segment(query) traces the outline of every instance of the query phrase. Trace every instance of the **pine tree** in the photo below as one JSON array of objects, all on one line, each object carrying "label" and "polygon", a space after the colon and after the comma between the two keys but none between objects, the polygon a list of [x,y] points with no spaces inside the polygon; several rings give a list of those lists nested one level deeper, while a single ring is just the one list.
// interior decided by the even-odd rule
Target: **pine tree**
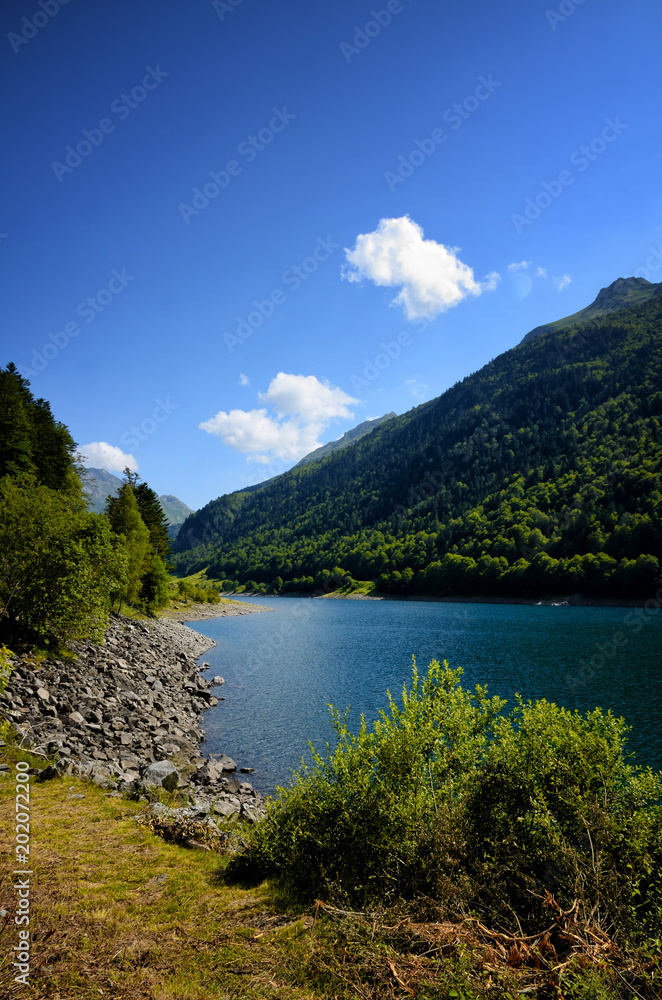
[{"label": "pine tree", "polygon": [[32,446],[31,423],[28,410],[31,398],[27,381],[21,377],[14,365],[10,363],[5,371],[0,368],[0,476],[9,475],[14,476],[35,471],[32,459]]},{"label": "pine tree", "polygon": [[125,584],[121,591],[115,595],[121,609],[122,602],[133,603],[139,598],[143,577],[150,567],[152,560],[152,550],[149,531],[142,520],[134,493],[130,483],[125,483],[116,497],[110,497],[107,503],[105,512],[115,533],[123,537],[123,546],[128,562]]},{"label": "pine tree", "polygon": [[154,550],[162,560],[166,561],[170,552],[170,542],[168,534],[168,520],[164,512],[157,494],[143,481],[133,487],[142,520],[149,530],[151,543]]}]

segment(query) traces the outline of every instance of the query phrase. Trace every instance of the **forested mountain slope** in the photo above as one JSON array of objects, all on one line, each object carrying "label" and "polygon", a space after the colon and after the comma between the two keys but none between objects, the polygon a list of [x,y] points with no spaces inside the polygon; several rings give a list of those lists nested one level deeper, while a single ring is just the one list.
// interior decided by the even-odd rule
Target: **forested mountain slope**
[{"label": "forested mountain slope", "polygon": [[329,575],[349,574],[358,579],[377,579],[381,588],[397,593],[541,593],[648,594],[658,576],[662,547],[660,471],[662,402],[662,298],[655,296],[647,302],[594,319],[582,325],[537,336],[502,355],[437,398],[383,424],[362,440],[318,462],[292,470],[256,493],[235,493],[215,500],[184,522],[176,545],[180,570],[207,567],[214,576],[244,583],[251,581],[306,590],[322,586]]},{"label": "forested mountain slope", "polygon": [[522,343],[544,333],[566,329],[624,308],[628,308],[643,304],[656,296],[662,296],[662,283],[652,283],[643,278],[631,277],[625,279],[619,278],[610,285],[601,289],[593,303],[576,313],[552,323],[537,327],[524,336]]},{"label": "forested mountain slope", "polygon": [[381,417],[365,421],[343,434],[341,438],[326,444],[308,454],[297,463],[297,467],[319,460],[336,451],[341,450],[370,433],[384,422],[396,416],[395,412],[391,412]]}]

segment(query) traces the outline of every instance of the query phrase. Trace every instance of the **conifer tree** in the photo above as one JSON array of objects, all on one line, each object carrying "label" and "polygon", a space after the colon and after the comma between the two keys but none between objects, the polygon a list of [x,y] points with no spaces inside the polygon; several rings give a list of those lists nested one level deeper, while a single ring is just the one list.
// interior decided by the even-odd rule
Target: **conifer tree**
[{"label": "conifer tree", "polygon": [[31,430],[28,408],[30,398],[26,380],[21,377],[13,364],[9,364],[6,370],[0,369],[0,476],[33,472]]},{"label": "conifer tree", "polygon": [[164,563],[167,559],[170,551],[170,542],[168,534],[168,520],[164,512],[157,494],[144,481],[133,487],[142,520],[149,530],[151,543],[154,550]]},{"label": "conifer tree", "polygon": [[122,602],[133,603],[138,599],[141,590],[143,577],[150,567],[152,554],[149,531],[142,520],[131,483],[125,483],[116,497],[111,497],[107,503],[106,512],[114,532],[123,537],[123,546],[128,562],[124,586],[115,596],[121,609]]}]

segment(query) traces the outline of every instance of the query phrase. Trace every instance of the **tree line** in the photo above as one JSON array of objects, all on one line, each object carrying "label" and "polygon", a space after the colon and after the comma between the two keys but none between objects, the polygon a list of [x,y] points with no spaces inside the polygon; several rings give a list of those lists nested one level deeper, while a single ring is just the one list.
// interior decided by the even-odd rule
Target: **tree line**
[{"label": "tree line", "polygon": [[76,459],[76,446],[66,426],[54,418],[48,401],[34,398],[29,383],[12,363],[0,371],[0,630],[2,634],[56,646],[73,639],[102,638],[109,611],[128,604],[150,613],[169,602],[167,563],[169,552],[167,521],[155,492],[127,468],[119,495],[109,498],[103,515],[87,511],[82,468]]}]

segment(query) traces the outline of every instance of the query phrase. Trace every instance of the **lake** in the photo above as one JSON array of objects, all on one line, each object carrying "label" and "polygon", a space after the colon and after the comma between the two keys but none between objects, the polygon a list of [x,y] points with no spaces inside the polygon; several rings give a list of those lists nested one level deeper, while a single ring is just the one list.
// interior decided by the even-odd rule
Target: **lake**
[{"label": "lake", "polygon": [[462,686],[489,685],[490,693],[511,699],[517,691],[526,699],[543,698],[582,712],[599,706],[625,718],[633,728],[629,743],[639,762],[662,769],[662,672],[659,665],[662,642],[662,611],[641,609],[290,598],[252,598],[252,602],[273,608],[275,613],[212,619],[190,625],[219,644],[202,657],[211,666],[206,675],[222,674],[227,684],[216,692],[226,698],[203,715],[202,724],[206,731],[205,753],[227,753],[241,766],[256,768],[250,780],[264,794],[285,783],[306,753],[308,740],[320,748],[334,736],[326,703],[344,709],[350,705],[352,729],[363,712],[370,723],[387,704],[386,689],[397,695],[411,677],[411,659],[414,654],[421,674],[431,659],[448,660],[451,667],[463,667]]}]

